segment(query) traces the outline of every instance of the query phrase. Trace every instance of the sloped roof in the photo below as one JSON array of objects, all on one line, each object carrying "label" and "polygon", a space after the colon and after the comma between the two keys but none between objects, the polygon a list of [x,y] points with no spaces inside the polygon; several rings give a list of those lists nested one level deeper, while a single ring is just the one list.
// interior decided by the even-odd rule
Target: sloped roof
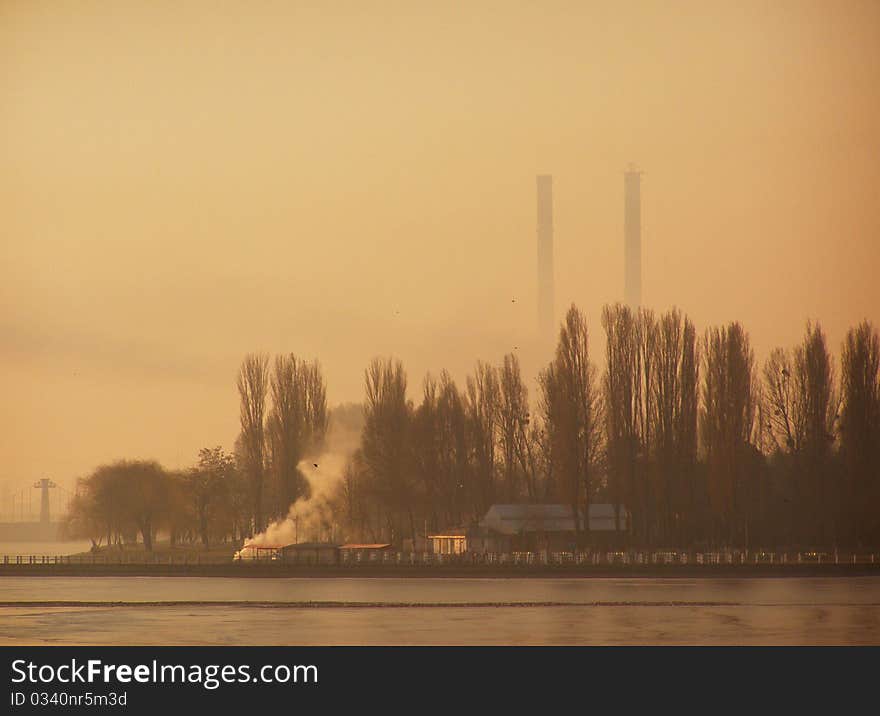
[{"label": "sloped roof", "polygon": [[[606,531],[615,529],[615,508],[613,504],[607,503],[589,504],[589,523],[591,531]],[[625,506],[621,505],[619,522],[621,530],[626,530],[628,525],[628,512]]]},{"label": "sloped roof", "polygon": [[563,519],[572,517],[572,510],[570,506],[563,504],[535,504],[528,503],[524,504],[493,504],[488,512],[493,513],[502,519],[549,518]]},{"label": "sloped roof", "polygon": [[276,550],[281,549],[286,545],[280,544],[263,544],[257,545],[249,543],[243,544],[242,550],[248,549],[253,550]]},{"label": "sloped roof", "polygon": [[[574,516],[570,506],[563,504],[496,504],[490,508],[480,523],[481,527],[492,529],[503,534],[511,535],[526,532],[575,532]],[[614,505],[607,503],[589,504],[589,529],[598,531],[615,530]],[[626,509],[621,505],[621,528],[626,529]],[[583,513],[579,513],[581,526],[585,527]]]},{"label": "sloped roof", "polygon": [[550,532],[566,532],[576,530],[571,507],[561,504],[495,504],[488,511],[479,525],[493,529],[503,534],[511,535],[523,532],[543,531]]},{"label": "sloped roof", "polygon": [[428,535],[428,539],[439,538],[452,538],[465,537],[468,532],[467,528],[460,526],[448,527],[442,530],[440,530]]},{"label": "sloped roof", "polygon": [[283,547],[284,550],[305,550],[328,549],[338,549],[339,545],[335,543],[321,542],[306,542],[302,543],[292,543]]}]

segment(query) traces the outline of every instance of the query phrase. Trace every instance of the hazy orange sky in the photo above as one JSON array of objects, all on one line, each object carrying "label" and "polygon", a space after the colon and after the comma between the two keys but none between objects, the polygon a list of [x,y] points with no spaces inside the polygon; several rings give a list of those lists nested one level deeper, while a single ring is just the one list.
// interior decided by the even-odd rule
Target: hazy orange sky
[{"label": "hazy orange sky", "polygon": [[739,318],[750,333],[760,362],[772,346],[797,343],[809,318],[821,320],[836,355],[847,327],[865,318],[880,322],[880,10],[879,2],[385,2],[48,2],[3,0],[0,4],[0,227],[2,238],[2,481],[15,490],[44,475],[68,484],[101,462],[123,457],[155,457],[171,468],[193,463],[201,446],[233,443],[238,427],[236,368],[247,351],[291,352],[323,362],[331,403],[361,399],[364,367],[374,355],[396,355],[407,365],[414,400],[425,372],[447,368],[461,381],[478,358],[496,362],[517,345],[530,379],[549,355],[536,342],[535,174],[554,175],[557,317],[574,300],[589,316],[597,362],[602,363],[601,305],[623,298],[623,171],[630,160],[643,168],[643,300],[658,311],[678,304],[699,328]]}]

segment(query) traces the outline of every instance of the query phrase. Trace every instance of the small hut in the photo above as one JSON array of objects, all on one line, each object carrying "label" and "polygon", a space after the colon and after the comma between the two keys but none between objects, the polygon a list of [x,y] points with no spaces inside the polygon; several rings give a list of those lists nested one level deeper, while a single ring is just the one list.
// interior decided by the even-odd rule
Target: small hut
[{"label": "small hut", "polygon": [[234,560],[239,561],[270,561],[277,560],[280,553],[283,548],[283,545],[255,545],[246,543],[241,550],[235,553]]},{"label": "small hut", "polygon": [[280,559],[286,563],[297,564],[331,565],[339,563],[339,554],[340,546],[334,543],[318,542],[306,542],[289,544],[281,548]]},{"label": "small hut", "polygon": [[393,546],[389,543],[349,543],[341,545],[339,549],[341,560],[345,562],[381,561],[385,555],[393,552]]},{"label": "small hut", "polygon": [[468,530],[464,527],[450,528],[428,535],[428,538],[433,554],[448,555],[458,555],[463,554],[468,551]]}]

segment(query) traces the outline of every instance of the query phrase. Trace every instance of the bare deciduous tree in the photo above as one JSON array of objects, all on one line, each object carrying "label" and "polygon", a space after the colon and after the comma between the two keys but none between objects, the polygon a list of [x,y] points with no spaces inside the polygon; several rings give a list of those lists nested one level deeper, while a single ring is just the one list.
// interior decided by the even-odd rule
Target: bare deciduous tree
[{"label": "bare deciduous tree", "polygon": [[496,369],[489,364],[478,362],[473,376],[467,378],[467,389],[466,412],[468,423],[469,442],[472,451],[476,485],[475,503],[478,511],[483,514],[496,501],[496,433],[499,417],[500,389]]},{"label": "bare deciduous tree", "polygon": [[694,508],[694,479],[695,475],[698,390],[697,350],[694,325],[674,308],[662,316],[657,325],[654,342],[653,378],[650,384],[651,428],[655,482],[657,501],[657,527],[660,538],[669,541],[684,539],[685,520],[690,519]]},{"label": "bare deciduous tree", "polygon": [[748,526],[755,494],[751,471],[750,473],[756,394],[754,371],[754,358],[747,334],[739,323],[734,322],[723,328],[712,328],[707,331],[704,341],[704,374],[700,420],[700,430],[707,461],[709,499],[715,522],[715,538],[728,544],[748,542]]},{"label": "bare deciduous tree", "polygon": [[469,458],[468,430],[464,399],[455,383],[447,372],[443,371],[440,378],[437,407],[439,491],[442,507],[442,517],[445,525],[460,525],[466,516],[470,519],[477,517],[475,507],[469,499],[475,493],[471,483],[473,471]]},{"label": "bare deciduous tree", "polygon": [[528,446],[524,439],[526,425],[529,419],[528,402],[528,391],[522,380],[518,358],[513,354],[506,354],[499,375],[499,393],[498,430],[502,461],[503,480],[505,500],[513,503],[521,496],[520,478],[524,476],[528,462],[524,462],[524,451]]},{"label": "bare deciduous tree", "polygon": [[802,397],[805,433],[804,449],[806,458],[804,476],[808,486],[808,511],[811,515],[809,523],[813,528],[806,534],[819,544],[828,544],[834,536],[836,515],[832,505],[833,496],[830,484],[832,470],[831,461],[831,452],[835,437],[834,433],[839,405],[833,365],[824,334],[818,324],[808,324],[803,344],[796,352],[795,366]]},{"label": "bare deciduous tree", "polygon": [[197,534],[205,549],[209,547],[212,534],[218,536],[227,534],[232,530],[231,497],[235,488],[236,470],[234,457],[225,453],[220,446],[200,450],[198,465],[187,472],[184,477],[188,499],[191,504]]},{"label": "bare deciduous tree", "polygon": [[851,545],[877,544],[880,540],[880,337],[872,324],[865,321],[858,326],[849,330],[843,343],[841,360],[842,406],[840,424],[841,452],[847,475],[843,491],[844,515],[841,520],[842,531]]},{"label": "bare deciduous tree", "polygon": [[82,523],[102,525],[108,529],[108,546],[116,536],[116,543],[121,543],[121,538],[130,539],[140,532],[145,551],[152,551],[154,539],[158,530],[167,526],[172,503],[171,495],[172,487],[170,477],[157,462],[149,460],[123,460],[100,466],[80,484],[81,495],[74,508],[92,511],[78,518]]},{"label": "bare deciduous tree", "polygon": [[249,354],[244,359],[239,370],[237,384],[240,400],[241,445],[243,449],[246,473],[251,486],[253,511],[253,532],[261,532],[265,527],[264,521],[263,498],[265,463],[264,455],[266,398],[268,389],[268,357],[264,354]]},{"label": "bare deciduous tree", "polygon": [[276,357],[270,380],[272,407],[267,423],[272,469],[278,484],[278,499],[274,509],[276,517],[285,514],[298,499],[308,499],[310,492],[309,482],[301,472],[298,466],[305,457],[319,452],[324,440],[327,427],[326,388],[318,362],[308,363],[292,355]]},{"label": "bare deciduous tree", "polygon": [[386,506],[387,535],[390,540],[398,543],[403,539],[404,523],[411,537],[415,539],[414,488],[410,468],[411,407],[406,398],[407,379],[402,364],[398,361],[375,359],[365,372],[366,395],[365,418],[362,442],[363,459],[373,491],[382,505]]},{"label": "bare deciduous tree", "polygon": [[839,401],[832,362],[823,333],[818,325],[808,324],[804,340],[801,345],[790,351],[778,348],[772,351],[764,366],[763,419],[760,429],[776,452],[792,496],[789,501],[791,527],[800,540],[808,543],[825,542],[830,538],[836,516],[829,502],[831,497],[829,481],[832,473],[832,448]]},{"label": "bare deciduous tree", "polygon": [[587,324],[582,313],[573,304],[567,313],[560,333],[554,360],[541,375],[542,405],[550,442],[551,458],[558,473],[560,493],[572,509],[578,541],[582,541],[581,531],[589,526],[582,524],[580,514],[587,516],[594,489],[594,471],[600,455],[601,439],[601,418],[595,366],[590,362]]},{"label": "bare deciduous tree", "polygon": [[606,366],[604,385],[606,457],[609,493],[615,509],[616,530],[621,528],[621,507],[626,506],[634,516],[634,521],[640,522],[639,502],[636,498],[638,462],[640,452],[638,422],[640,391],[640,376],[635,318],[629,307],[622,304],[603,307],[602,322],[606,335]]}]

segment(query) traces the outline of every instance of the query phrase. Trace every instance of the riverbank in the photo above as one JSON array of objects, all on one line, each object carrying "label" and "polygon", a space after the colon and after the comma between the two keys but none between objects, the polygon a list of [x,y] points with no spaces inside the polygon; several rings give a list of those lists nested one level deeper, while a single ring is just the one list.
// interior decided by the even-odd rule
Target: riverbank
[{"label": "riverbank", "polygon": [[201,577],[246,578],[457,578],[485,579],[500,578],[683,578],[826,577],[851,577],[880,576],[880,563],[828,563],[669,564],[544,565],[486,564],[345,565],[303,565],[270,563],[235,564],[0,564],[0,580],[4,577]]}]

